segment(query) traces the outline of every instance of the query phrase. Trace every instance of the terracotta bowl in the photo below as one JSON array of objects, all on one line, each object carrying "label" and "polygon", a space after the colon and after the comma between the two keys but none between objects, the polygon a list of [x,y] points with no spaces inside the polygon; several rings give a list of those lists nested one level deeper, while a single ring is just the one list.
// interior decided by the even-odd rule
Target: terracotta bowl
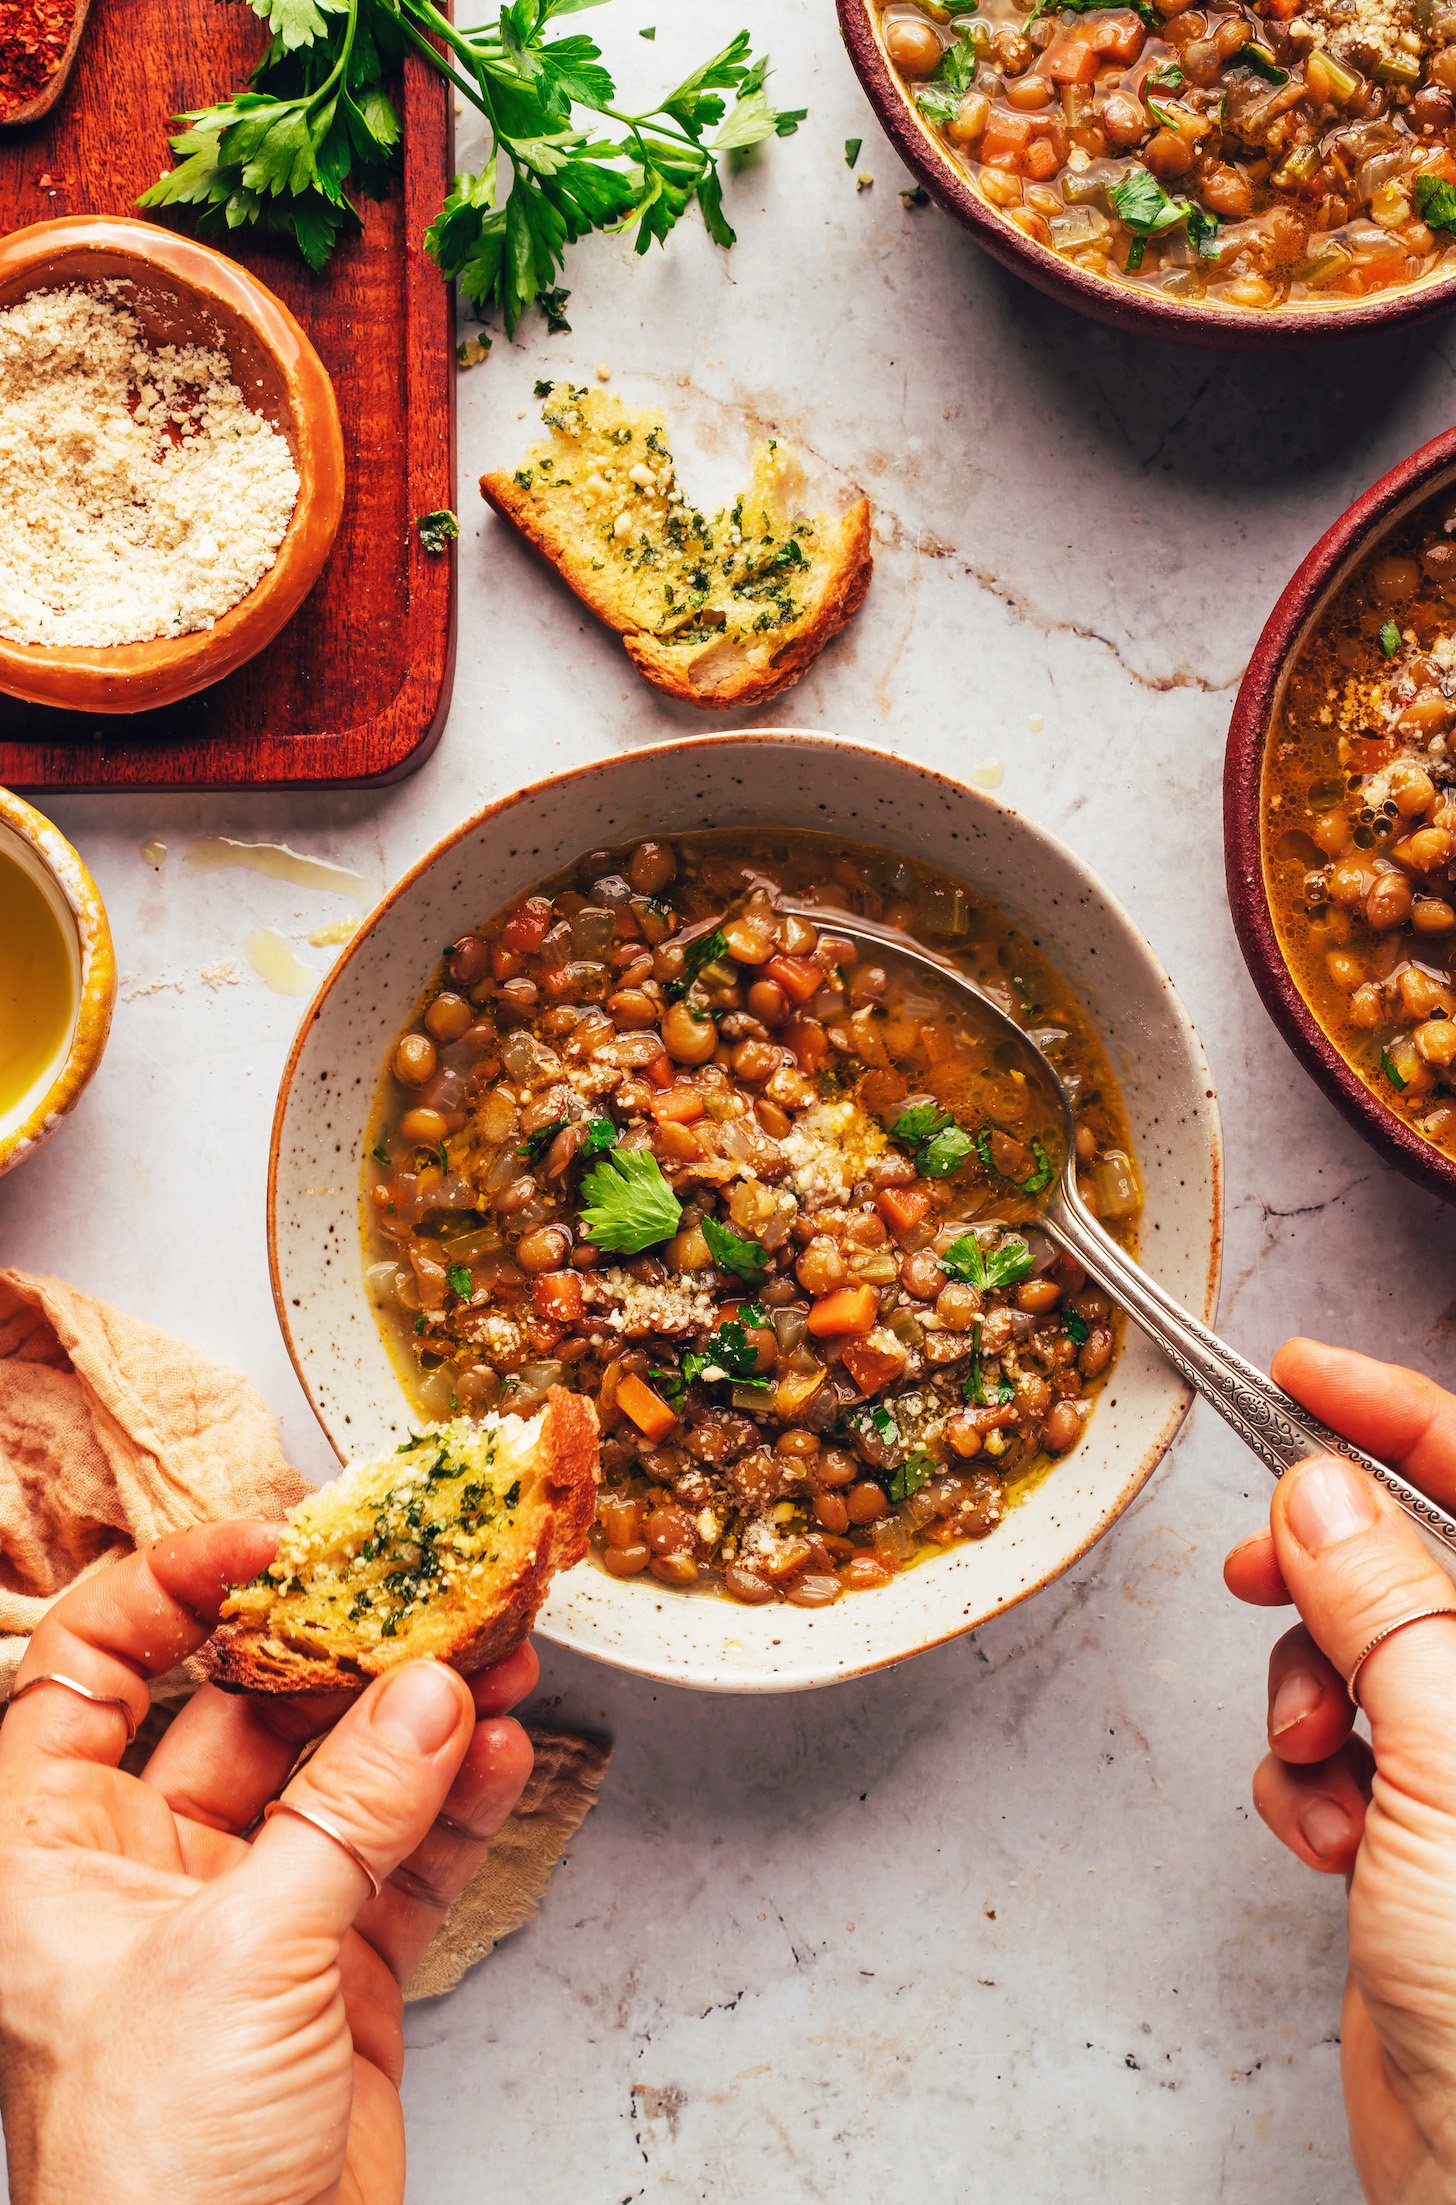
[{"label": "terracotta bowl", "polygon": [[330,377],[302,329],[284,304],[244,269],[209,247],[137,219],[77,216],[22,228],[0,241],[0,307],[36,290],[120,277],[133,288],[125,299],[154,343],[203,342],[226,351],[244,398],[285,435],[300,477],[300,495],[272,568],[245,598],[206,629],[181,636],[100,648],[27,645],[0,639],[0,691],[35,703],[108,714],[135,712],[175,702],[219,680],[261,650],[290,618],[315,582],[336,536],[343,508],[344,458],[338,412]]},{"label": "terracotta bowl", "polygon": [[[1172,984],[1122,909],[1066,848],[1001,803],[903,759],[817,735],[766,731],[699,738],[631,752],[529,787],[467,821],[405,875],[364,924],[308,1010],[285,1073],[274,1122],[269,1191],[270,1253],[278,1314],[299,1375],[340,1458],[371,1452],[406,1430],[412,1417],[365,1291],[359,1214],[366,1127],[387,1053],[431,972],[439,945],[590,849],[644,835],[768,823],[887,845],[966,878],[1009,913],[1079,988],[1121,1079],[1147,1190],[1144,1254],[1172,1290],[1196,1311],[1213,1314],[1220,1250],[1220,1135],[1208,1065]],[[620,1583],[589,1560],[556,1585],[541,1620],[547,1638],[645,1675],[706,1689],[771,1691],[822,1685],[894,1662],[972,1628],[1048,1584],[1091,1546],[1141,1489],[1184,1419],[1190,1395],[1168,1365],[1133,1336],[1093,1414],[1088,1436],[987,1540],[939,1555],[879,1590],[815,1611],[785,1606],[750,1609],[710,1596],[674,1595],[650,1581]]]},{"label": "terracotta bowl", "polygon": [[21,865],[40,889],[58,921],[70,955],[72,990],[71,1019],[63,1046],[30,1089],[7,1110],[0,1109],[0,1176],[31,1154],[54,1132],[78,1099],[100,1061],[109,1032],[116,991],[116,970],[108,918],[97,886],[74,849],[41,813],[7,790],[0,788],[0,855]]},{"label": "terracotta bowl", "polygon": [[934,199],[1004,265],[1062,303],[1126,331],[1175,342],[1231,349],[1251,349],[1306,344],[1314,340],[1361,335],[1440,312],[1456,297],[1456,263],[1381,298],[1340,307],[1295,303],[1264,312],[1205,303],[1182,303],[1130,283],[1096,277],[1030,239],[985,200],[953,154],[923,120],[883,51],[876,0],[836,0],[842,36],[857,74],[878,119],[895,150]]},{"label": "terracotta bowl", "polygon": [[1224,830],[1227,887],[1235,928],[1248,968],[1266,1007],[1296,1055],[1353,1126],[1403,1172],[1448,1200],[1456,1200],[1456,1164],[1395,1114],[1350,1066],[1319,1024],[1288,970],[1275,930],[1263,864],[1261,825],[1263,771],[1269,730],[1295,660],[1328,603],[1383,534],[1400,525],[1419,504],[1456,483],[1456,435],[1447,431],[1399,464],[1349,507],[1317,543],[1284,589],[1255,647],[1236,699],[1227,742],[1224,777]]}]

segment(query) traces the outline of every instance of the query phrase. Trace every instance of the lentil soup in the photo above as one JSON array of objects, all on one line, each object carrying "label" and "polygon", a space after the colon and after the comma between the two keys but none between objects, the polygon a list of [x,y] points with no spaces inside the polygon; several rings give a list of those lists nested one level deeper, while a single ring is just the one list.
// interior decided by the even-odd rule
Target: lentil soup
[{"label": "lentil soup", "polygon": [[1410,285],[1448,262],[1456,229],[1456,8],[1452,0],[1142,0],[1128,7],[999,0],[875,0],[885,55],[926,128],[993,209],[1031,239],[1091,273],[1185,301],[1264,311],[1288,302],[1336,305]]},{"label": "lentil soup", "polygon": [[1456,1158],[1456,737],[1456,498],[1449,492],[1430,502],[1371,551],[1327,606],[1293,666],[1266,748],[1262,798],[1263,857],[1267,890],[1281,949],[1301,993],[1325,1032],[1382,1102],[1449,1157]]},{"label": "lentil soup", "polygon": [[[450,945],[384,1072],[363,1176],[368,1283],[412,1400],[424,1415],[531,1405],[555,1381],[591,1392],[601,1417],[603,1486],[594,1546],[610,1574],[811,1606],[879,1585],[922,1556],[992,1531],[1013,1499],[1076,1443],[1116,1347],[1116,1320],[1105,1296],[1029,1222],[1060,1156],[1050,1103],[1004,1064],[952,988],[890,957],[873,965],[833,931],[835,907],[882,921],[955,960],[1037,1037],[1074,1091],[1081,1190],[1115,1232],[1131,1237],[1141,1197],[1117,1086],[1083,1011],[1034,947],[960,883],[889,852],[769,832],[700,834],[595,853]],[[779,912],[777,896],[824,907],[821,921]]]}]

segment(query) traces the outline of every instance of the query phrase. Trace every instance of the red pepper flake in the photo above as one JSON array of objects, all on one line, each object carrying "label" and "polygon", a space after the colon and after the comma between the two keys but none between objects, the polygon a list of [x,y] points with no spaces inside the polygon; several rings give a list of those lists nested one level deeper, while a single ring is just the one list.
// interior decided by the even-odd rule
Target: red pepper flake
[{"label": "red pepper flake", "polygon": [[74,21],[76,0],[0,0],[0,120],[36,97],[56,71],[69,40]]}]

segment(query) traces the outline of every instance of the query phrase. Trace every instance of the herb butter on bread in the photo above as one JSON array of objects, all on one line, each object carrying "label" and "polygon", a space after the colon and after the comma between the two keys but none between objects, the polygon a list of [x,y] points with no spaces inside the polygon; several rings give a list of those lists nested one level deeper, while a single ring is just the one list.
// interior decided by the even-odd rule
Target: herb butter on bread
[{"label": "herb butter on bread", "polygon": [[515,472],[495,471],[480,478],[483,496],[549,562],[595,615],[618,633],[639,674],[677,699],[716,708],[761,703],[797,682],[862,603],[872,574],[869,503],[860,495],[840,519],[804,511],[804,469],[777,440],[755,447],[751,485],[730,509],[707,518],[682,489],[660,416],[581,385],[537,385],[550,440],[531,446]]},{"label": "herb butter on bread", "polygon": [[267,1571],[229,1594],[208,1652],[210,1674],[222,1686],[278,1694],[354,1688],[400,1662],[431,1655],[467,1671],[500,1658],[527,1637],[554,1574],[582,1559],[595,1510],[598,1470],[596,1417],[589,1400],[553,1387],[544,1408],[531,1417],[497,1413],[425,1428],[388,1456],[353,1466],[294,1509]]}]

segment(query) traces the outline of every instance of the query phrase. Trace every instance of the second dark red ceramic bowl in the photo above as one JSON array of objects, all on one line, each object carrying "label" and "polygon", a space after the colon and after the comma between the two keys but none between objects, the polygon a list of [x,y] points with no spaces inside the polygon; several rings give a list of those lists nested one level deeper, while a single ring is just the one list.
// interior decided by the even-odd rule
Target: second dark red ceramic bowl
[{"label": "second dark red ceramic bowl", "polygon": [[1005,266],[1060,302],[1125,331],[1173,342],[1231,349],[1273,348],[1362,335],[1429,316],[1456,304],[1456,266],[1372,299],[1339,307],[1292,304],[1263,311],[1176,301],[1153,289],[1092,275],[1054,251],[1031,240],[984,199],[950,151],[926,125],[885,56],[878,29],[879,0],[835,0],[842,36],[856,73],[892,146],[931,196]]},{"label": "second dark red ceramic bowl", "polygon": [[1456,1201],[1456,1163],[1390,1110],[1356,1072],[1321,1028],[1288,969],[1277,937],[1264,870],[1261,827],[1263,769],[1270,728],[1295,661],[1328,602],[1381,538],[1430,497],[1456,484],[1456,429],[1440,435],[1402,462],[1353,503],[1317,543],[1288,583],[1259,638],[1237,695],[1227,743],[1224,779],[1224,826],[1227,887],[1235,929],[1253,980],[1270,1014],[1303,1065],[1357,1130],[1402,1171],[1447,1200]]}]

